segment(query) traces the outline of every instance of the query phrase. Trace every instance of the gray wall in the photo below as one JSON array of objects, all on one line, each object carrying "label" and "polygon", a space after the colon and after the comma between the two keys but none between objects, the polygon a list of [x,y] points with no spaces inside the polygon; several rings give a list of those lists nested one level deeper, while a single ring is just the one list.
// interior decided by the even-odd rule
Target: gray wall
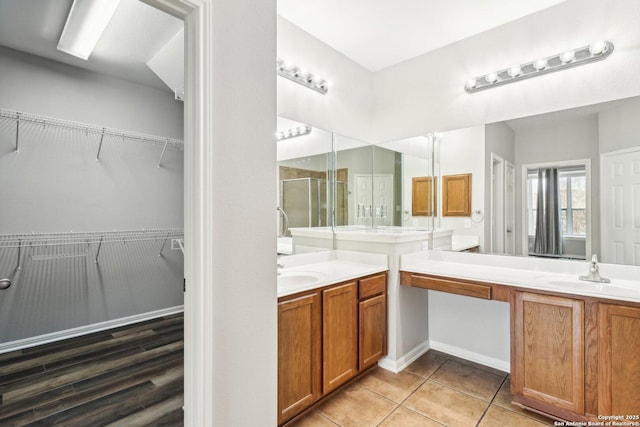
[{"label": "gray wall", "polygon": [[[0,233],[92,231],[183,227],[183,154],[181,150],[168,147],[161,167],[156,167],[163,145],[105,136],[99,163],[96,158],[100,136],[51,126],[22,123],[20,127],[20,152],[14,152],[16,125],[14,120],[0,118]],[[63,252],[77,248],[82,256],[62,256],[44,260],[31,257],[35,248],[27,249],[23,256],[22,270],[11,288],[0,295],[1,324],[20,325],[0,335],[0,343],[182,305],[183,256],[180,251],[165,249],[162,257],[158,257],[161,241],[103,244],[98,264],[93,261],[97,247],[67,248]],[[182,103],[174,100],[170,93],[72,67],[0,47],[0,108],[14,110],[120,129],[182,139]],[[17,250],[3,248],[0,252],[0,275],[6,275],[16,266]]]},{"label": "gray wall", "polygon": [[[2,119],[0,123],[0,182],[12,184],[0,186],[0,233],[75,231],[150,228],[183,227],[183,156],[180,150],[168,147],[161,168],[156,167],[163,146],[105,136],[100,163],[95,160],[100,139],[98,135],[25,123],[21,125],[19,153],[15,153],[15,121]],[[0,108],[8,109],[167,137],[182,138],[182,103],[175,101],[169,93],[0,47]]]},{"label": "gray wall", "polygon": [[179,139],[183,139],[183,103],[174,100],[171,93],[113,77],[96,73],[6,48],[0,46],[0,108],[10,109],[59,118]]},{"label": "gray wall", "polygon": [[603,111],[599,115],[599,133],[600,153],[604,153],[634,147],[640,145],[640,97],[635,97],[616,103],[616,107]]},{"label": "gray wall", "polygon": [[598,126],[598,119],[597,114],[572,119],[564,118],[560,121],[529,129],[519,129],[515,131],[516,213],[516,254],[522,254],[522,203],[522,164],[530,164],[591,158],[592,231],[592,253],[599,253],[600,243],[600,206],[599,202],[600,198],[599,184],[600,180],[599,161]]}]

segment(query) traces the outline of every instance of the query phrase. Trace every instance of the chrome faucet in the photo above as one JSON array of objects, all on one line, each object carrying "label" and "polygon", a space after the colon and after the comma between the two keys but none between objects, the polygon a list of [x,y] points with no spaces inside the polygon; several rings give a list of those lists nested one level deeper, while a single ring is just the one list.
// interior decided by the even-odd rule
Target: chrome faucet
[{"label": "chrome faucet", "polygon": [[610,283],[610,279],[600,277],[597,255],[593,254],[589,266],[589,273],[585,276],[579,276],[580,280],[593,282],[600,283]]}]

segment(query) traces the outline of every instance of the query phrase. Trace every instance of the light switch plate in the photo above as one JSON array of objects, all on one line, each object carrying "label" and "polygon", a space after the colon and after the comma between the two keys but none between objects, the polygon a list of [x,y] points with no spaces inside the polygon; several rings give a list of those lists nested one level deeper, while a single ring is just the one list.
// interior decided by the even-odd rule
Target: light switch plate
[{"label": "light switch plate", "polygon": [[471,220],[469,219],[465,219],[464,223],[464,227],[467,229],[470,229],[471,227]]}]

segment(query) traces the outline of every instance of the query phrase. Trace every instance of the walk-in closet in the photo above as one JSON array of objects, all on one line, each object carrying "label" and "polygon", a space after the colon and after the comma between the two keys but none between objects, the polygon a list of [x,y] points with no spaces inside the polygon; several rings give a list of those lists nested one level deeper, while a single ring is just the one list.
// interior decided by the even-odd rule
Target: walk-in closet
[{"label": "walk-in closet", "polygon": [[[109,25],[120,25],[120,20],[139,11],[157,15],[152,22],[140,22],[138,31],[126,35],[129,39],[105,32],[106,41],[119,41],[113,46],[98,45],[88,62],[54,49],[72,2],[3,2],[0,24],[0,226],[0,353],[179,312],[183,309],[183,103],[145,63],[182,28],[182,22],[140,2],[123,0]],[[134,38],[154,25],[162,29],[162,37],[155,32],[146,39]],[[125,40],[134,47],[126,49]]]}]

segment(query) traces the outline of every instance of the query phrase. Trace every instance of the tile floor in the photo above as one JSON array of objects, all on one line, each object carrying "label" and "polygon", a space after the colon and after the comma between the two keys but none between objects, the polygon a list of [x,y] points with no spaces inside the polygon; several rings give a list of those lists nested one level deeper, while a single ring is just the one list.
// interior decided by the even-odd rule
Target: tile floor
[{"label": "tile floor", "polygon": [[375,426],[392,427],[436,426],[467,427],[473,426],[486,427],[539,427],[553,425],[553,421],[534,413],[523,410],[511,404],[511,394],[509,390],[509,377],[506,373],[438,352],[431,349],[402,372],[395,374],[380,368],[376,368],[326,401],[302,419],[295,423],[295,427]]}]

